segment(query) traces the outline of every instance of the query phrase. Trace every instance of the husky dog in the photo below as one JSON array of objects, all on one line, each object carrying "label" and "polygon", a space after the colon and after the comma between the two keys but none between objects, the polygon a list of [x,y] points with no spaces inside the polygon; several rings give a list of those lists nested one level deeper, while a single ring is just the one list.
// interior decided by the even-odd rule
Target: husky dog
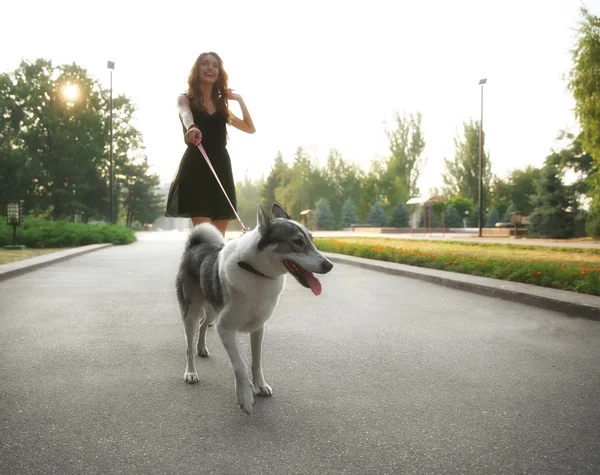
[{"label": "husky dog", "polygon": [[[270,217],[258,204],[257,217],[257,227],[236,239],[227,242],[213,224],[204,223],[196,226],[191,230],[181,259],[176,281],[177,297],[185,331],[187,360],[184,379],[188,383],[196,383],[198,379],[195,363],[195,353],[202,357],[210,356],[206,344],[206,334],[209,324],[215,322],[216,331],[230,359],[234,372],[237,401],[243,411],[251,414],[254,402],[254,394],[270,397],[273,391],[263,376],[261,360],[264,325],[274,312],[285,284],[287,272],[293,275],[299,283],[317,295],[321,294],[321,283],[312,273],[327,274],[334,266],[314,245],[311,236],[305,227],[292,219],[279,204],[273,203]],[[252,382],[237,346],[236,337],[237,332],[249,333],[252,357]]]}]

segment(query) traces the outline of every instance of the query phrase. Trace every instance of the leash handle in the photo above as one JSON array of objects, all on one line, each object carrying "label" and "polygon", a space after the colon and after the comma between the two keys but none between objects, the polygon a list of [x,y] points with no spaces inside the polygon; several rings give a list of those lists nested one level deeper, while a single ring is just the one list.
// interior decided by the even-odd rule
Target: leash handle
[{"label": "leash handle", "polygon": [[216,179],[232,209],[241,227],[243,233],[247,233],[247,229],[240,218],[224,188],[219,179],[201,143],[197,145],[197,146]]}]

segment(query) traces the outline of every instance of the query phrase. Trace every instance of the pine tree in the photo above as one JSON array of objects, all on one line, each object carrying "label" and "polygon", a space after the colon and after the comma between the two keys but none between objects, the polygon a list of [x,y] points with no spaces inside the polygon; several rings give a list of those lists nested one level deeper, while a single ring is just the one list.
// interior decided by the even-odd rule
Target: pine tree
[{"label": "pine tree", "polygon": [[504,217],[504,221],[506,222],[510,222],[512,213],[516,212],[517,213],[519,212],[518,208],[513,204],[511,202],[511,204],[508,208]]},{"label": "pine tree", "polygon": [[445,226],[449,228],[459,228],[463,227],[462,219],[456,207],[450,204],[447,209],[445,216]]},{"label": "pine tree", "polygon": [[402,228],[403,227],[408,227],[409,223],[409,213],[406,207],[403,203],[398,203],[392,211],[392,219],[391,226],[396,227]]},{"label": "pine tree", "polygon": [[352,226],[353,224],[357,224],[358,219],[355,206],[353,200],[349,197],[344,203],[342,209],[341,224],[342,228],[347,228]]},{"label": "pine tree", "polygon": [[387,222],[387,218],[383,209],[379,202],[375,202],[375,204],[371,208],[367,216],[367,222],[370,226],[381,227],[386,226]]},{"label": "pine tree", "polygon": [[330,230],[334,228],[334,218],[333,213],[330,207],[329,201],[326,199],[319,199],[316,203],[316,211],[317,223],[318,229],[325,230]]},{"label": "pine tree", "polygon": [[486,227],[491,227],[491,228],[495,227],[495,224],[500,221],[500,215],[498,211],[494,206],[488,213],[486,219]]},{"label": "pine tree", "polygon": [[536,185],[536,194],[531,198],[534,209],[530,216],[530,229],[535,235],[548,238],[568,238],[573,236],[575,228],[575,212],[571,212],[576,206],[572,192],[569,187],[564,185],[555,166],[547,166],[542,169],[542,174]]}]

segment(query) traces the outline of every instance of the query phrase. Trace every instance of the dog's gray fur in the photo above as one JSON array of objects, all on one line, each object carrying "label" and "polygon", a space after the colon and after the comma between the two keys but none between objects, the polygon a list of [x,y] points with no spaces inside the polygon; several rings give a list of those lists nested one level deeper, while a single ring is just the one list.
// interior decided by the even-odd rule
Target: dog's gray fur
[{"label": "dog's gray fur", "polygon": [[[253,386],[257,395],[272,396],[272,389],[265,381],[262,370],[262,345],[265,323],[272,316],[284,287],[287,270],[282,261],[291,261],[311,273],[326,274],[334,266],[314,245],[310,234],[306,228],[292,219],[282,207],[275,203],[272,208],[270,217],[258,206],[257,227],[237,239],[226,242],[220,232],[211,224],[200,224],[191,230],[181,259],[176,281],[176,292],[185,331],[187,360],[184,380],[189,383],[198,382],[198,376],[195,365],[195,352],[204,357],[210,356],[206,344],[206,332],[210,323],[215,322],[216,331],[227,352],[233,367],[236,385],[237,400],[243,411],[250,414],[254,403]],[[253,385],[237,347],[236,332],[250,333]],[[308,286],[306,279],[292,274],[303,286]]]}]

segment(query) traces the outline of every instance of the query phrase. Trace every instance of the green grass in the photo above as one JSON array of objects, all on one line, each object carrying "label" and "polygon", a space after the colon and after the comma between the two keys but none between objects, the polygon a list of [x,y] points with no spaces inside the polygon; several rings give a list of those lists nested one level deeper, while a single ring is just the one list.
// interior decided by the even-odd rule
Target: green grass
[{"label": "green grass", "polygon": [[412,241],[396,239],[361,238],[340,239],[315,239],[316,246],[323,251],[417,266],[530,284],[600,296],[600,253],[595,249],[580,249],[576,252],[572,249],[527,246],[524,250],[520,246],[430,241]]}]

